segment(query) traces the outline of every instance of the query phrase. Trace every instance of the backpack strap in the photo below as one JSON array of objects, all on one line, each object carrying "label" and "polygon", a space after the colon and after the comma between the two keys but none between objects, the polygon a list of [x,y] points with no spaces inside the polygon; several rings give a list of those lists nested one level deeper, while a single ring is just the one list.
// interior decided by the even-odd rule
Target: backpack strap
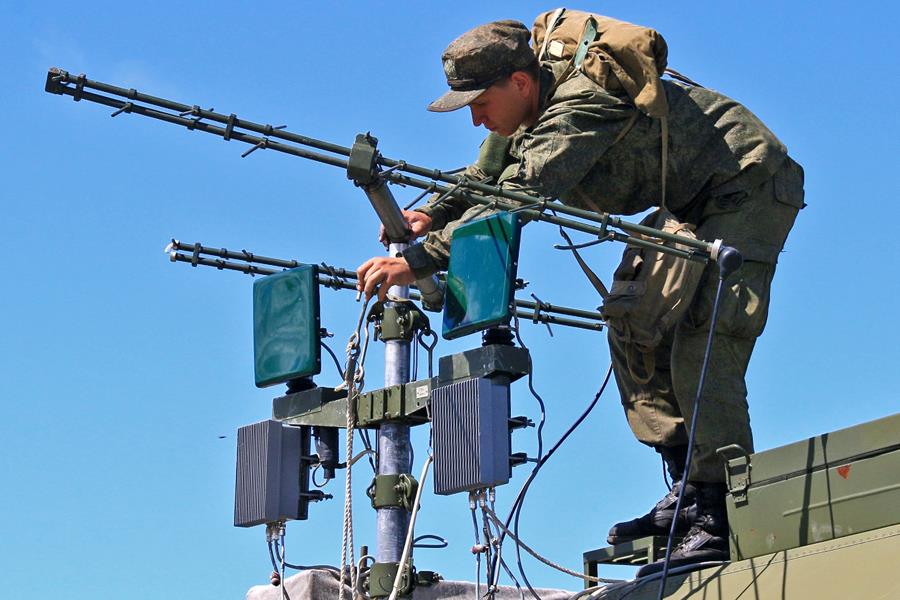
[{"label": "backpack strap", "polygon": [[667,210],[666,201],[667,162],[668,158],[668,117],[664,116],[660,117],[661,135],[661,194],[660,205],[662,209]]},{"label": "backpack strap", "polygon": [[593,17],[587,19],[580,42],[573,58],[573,65],[576,70],[580,68],[587,54],[590,44],[596,39],[597,33],[597,25]]},{"label": "backpack strap", "polygon": [[[553,94],[557,87],[571,76],[574,72],[580,68],[586,55],[591,42],[596,38],[597,32],[597,24],[593,18],[589,18],[585,24],[582,33],[581,39],[575,52],[563,71],[556,79],[547,93],[548,97]],[[550,30],[548,30],[541,51],[542,55],[550,36]],[[554,28],[558,23],[558,18],[555,12],[553,16],[557,18],[553,23]]]},{"label": "backpack strap", "polygon": [[608,289],[599,277],[587,264],[578,251],[569,235],[565,231],[564,229],[560,228],[560,234],[566,241],[575,259],[589,281],[601,297],[605,300],[609,295]]},{"label": "backpack strap", "polygon": [[545,34],[543,43],[538,54],[538,59],[539,61],[543,60],[550,40],[550,36],[557,26],[562,16],[566,10],[564,7],[559,7],[551,16],[547,30]]},{"label": "backpack strap", "polygon": [[[605,300],[609,295],[608,289],[599,277],[587,264],[578,251],[573,242],[564,229],[560,228],[560,234],[566,241],[569,249],[572,253],[576,261],[589,281],[601,297]],[[630,130],[638,118],[640,111],[635,109],[629,120],[612,143],[610,147],[618,143]],[[604,213],[590,198],[583,198],[583,200],[588,207],[598,213]]]},{"label": "backpack strap", "polygon": [[667,67],[664,71],[664,73],[669,75],[673,78],[689,85],[696,87],[703,88],[704,86],[692,80],[686,76],[679,72],[674,69]]}]

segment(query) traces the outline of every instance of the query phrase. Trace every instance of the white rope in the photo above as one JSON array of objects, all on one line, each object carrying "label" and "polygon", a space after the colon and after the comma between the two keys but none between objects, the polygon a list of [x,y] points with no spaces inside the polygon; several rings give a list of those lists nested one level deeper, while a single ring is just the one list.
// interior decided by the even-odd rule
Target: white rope
[{"label": "white rope", "polygon": [[393,585],[392,591],[388,600],[396,600],[400,590],[402,578],[405,571],[413,543],[415,524],[425,480],[427,476],[429,467],[434,459],[432,455],[428,454],[423,467],[413,504],[405,542],[398,570]]},{"label": "white rope", "polygon": [[[368,306],[368,299],[362,307],[356,329],[350,337],[347,346],[347,369],[343,386],[347,387],[346,434],[346,444],[345,455],[353,458],[353,448],[354,428],[356,417],[354,409],[359,390],[357,386],[357,379],[361,379],[357,365],[357,361],[360,357],[359,339]],[[342,532],[341,559],[341,571],[349,567],[351,589],[356,591],[358,582],[358,570],[356,566],[353,536],[352,513],[352,467],[354,461],[348,459],[346,468],[345,487],[345,497]],[[342,574],[339,595],[339,600],[344,600],[346,587],[343,582]],[[366,347],[368,340],[368,330],[366,326]],[[361,361],[365,360],[364,353]]]}]

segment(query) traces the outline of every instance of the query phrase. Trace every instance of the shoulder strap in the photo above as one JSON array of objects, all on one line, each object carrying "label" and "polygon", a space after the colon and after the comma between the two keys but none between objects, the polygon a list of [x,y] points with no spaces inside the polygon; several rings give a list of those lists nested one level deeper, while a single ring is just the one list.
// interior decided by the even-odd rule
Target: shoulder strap
[{"label": "shoulder strap", "polygon": [[669,75],[673,78],[687,84],[692,86],[697,87],[703,88],[704,86],[692,80],[686,76],[679,72],[674,69],[667,67],[664,72]]},{"label": "shoulder strap", "polygon": [[575,259],[589,281],[601,297],[605,300],[609,295],[609,291],[602,281],[587,264],[581,256],[571,239],[564,229],[560,228],[560,234],[566,241]]},{"label": "shoulder strap", "polygon": [[573,57],[573,65],[576,70],[580,68],[588,51],[590,44],[596,39],[597,31],[597,25],[593,17],[589,17],[584,27],[579,45]]},{"label": "shoulder strap", "polygon": [[[575,259],[589,281],[602,298],[605,299],[610,295],[608,289],[596,273],[587,265],[586,261],[582,258],[575,245],[564,229],[560,228],[560,234],[566,241]],[[619,142],[630,130],[638,118],[640,111],[635,108],[634,112],[626,124],[611,144],[612,147]],[[590,198],[582,198],[588,207],[598,213],[604,213]]]},{"label": "shoulder strap", "polygon": [[540,61],[544,59],[550,39],[552,33],[559,23],[560,19],[566,10],[564,7],[559,7],[552,15],[549,22],[547,30],[545,34],[543,43],[538,54],[538,60]]},{"label": "shoulder strap", "polygon": [[[586,22],[583,29],[581,39],[575,53],[569,61],[562,73],[556,79],[547,94],[549,98],[559,85],[569,78],[570,75],[580,68],[587,53],[589,47],[596,37],[597,33],[597,26],[595,20],[591,17]],[[551,23],[553,28],[558,24],[558,18],[563,14],[559,11],[566,9],[558,9],[554,15]],[[552,28],[550,28],[545,36],[541,51],[542,56],[548,42]]]},{"label": "shoulder strap", "polygon": [[660,117],[661,133],[661,195],[660,204],[661,208],[668,210],[666,204],[666,188],[667,170],[668,148],[668,118],[664,116],[665,117]]}]

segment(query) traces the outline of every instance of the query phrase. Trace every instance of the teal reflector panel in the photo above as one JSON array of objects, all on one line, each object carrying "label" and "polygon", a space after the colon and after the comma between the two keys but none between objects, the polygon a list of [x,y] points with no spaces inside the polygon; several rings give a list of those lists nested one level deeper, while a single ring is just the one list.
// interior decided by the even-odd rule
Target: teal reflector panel
[{"label": "teal reflector panel", "polygon": [[317,269],[314,265],[305,265],[259,279],[254,282],[253,296],[255,381],[257,388],[286,382],[294,378],[316,375],[321,371],[319,336],[320,320]]},{"label": "teal reflector panel", "polygon": [[460,226],[453,233],[444,304],[443,335],[444,339],[453,339],[495,326],[508,324],[512,315],[510,306],[513,301],[514,283],[516,277],[521,225],[516,214],[500,213],[495,215]]}]

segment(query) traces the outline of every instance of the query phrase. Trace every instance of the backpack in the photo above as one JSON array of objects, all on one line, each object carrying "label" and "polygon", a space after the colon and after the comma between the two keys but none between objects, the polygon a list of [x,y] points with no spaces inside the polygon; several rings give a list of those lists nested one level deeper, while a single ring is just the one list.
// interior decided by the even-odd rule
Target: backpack
[{"label": "backpack", "polygon": [[[666,175],[668,148],[668,105],[661,78],[664,73],[696,87],[700,85],[667,66],[668,49],[664,37],[655,30],[592,13],[560,8],[539,14],[532,27],[533,44],[539,61],[568,61],[568,65],[557,78],[554,87],[559,85],[575,72],[581,72],[606,90],[624,90],[640,112],[661,121],[661,178],[662,196],[660,204],[665,209]],[[617,142],[629,132],[637,117],[636,111],[612,144]]]},{"label": "backpack", "polygon": [[652,117],[665,117],[668,113],[668,107],[660,76],[665,72],[667,63],[667,45],[663,37],[655,30],[595,14],[561,8],[540,14],[535,20],[532,30],[533,43],[539,60],[568,60],[571,66],[560,81],[578,69],[606,90],[624,90],[639,110]]},{"label": "backpack", "polygon": [[[561,8],[538,15],[532,29],[533,42],[539,61],[568,61],[567,66],[556,80],[556,86],[576,72],[581,72],[606,90],[624,90],[638,110],[616,138],[613,145],[627,134],[640,112],[661,121],[661,207],[640,221],[643,225],[696,240],[692,225],[681,223],[666,207],[665,199],[668,144],[668,105],[660,77],[665,72],[692,85],[699,85],[667,67],[667,45],[663,37],[655,30],[595,14]],[[621,261],[614,274],[612,289],[608,291],[578,253],[575,245],[564,235],[580,267],[603,298],[600,310],[606,321],[609,333],[626,343],[628,371],[634,380],[645,385],[655,372],[654,351],[666,334],[681,320],[692,301],[705,268],[704,264],[634,244],[627,244]],[[687,247],[647,236],[637,236],[643,240],[687,250]],[[634,348],[641,354],[643,376],[638,373],[631,355]],[[603,212],[588,201],[597,213]]]},{"label": "backpack", "polygon": [[[643,359],[642,371],[645,375],[638,375],[629,350],[626,354],[629,373],[634,380],[642,384],[648,383],[655,371],[654,351],[664,337],[684,316],[692,302],[705,268],[704,263],[628,243],[621,261],[614,274],[613,284],[600,309],[607,324],[609,333],[640,353]],[[681,223],[667,209],[659,208],[641,221],[643,225],[690,239],[696,239],[692,225]],[[687,246],[639,235],[640,238],[687,251]]]}]

